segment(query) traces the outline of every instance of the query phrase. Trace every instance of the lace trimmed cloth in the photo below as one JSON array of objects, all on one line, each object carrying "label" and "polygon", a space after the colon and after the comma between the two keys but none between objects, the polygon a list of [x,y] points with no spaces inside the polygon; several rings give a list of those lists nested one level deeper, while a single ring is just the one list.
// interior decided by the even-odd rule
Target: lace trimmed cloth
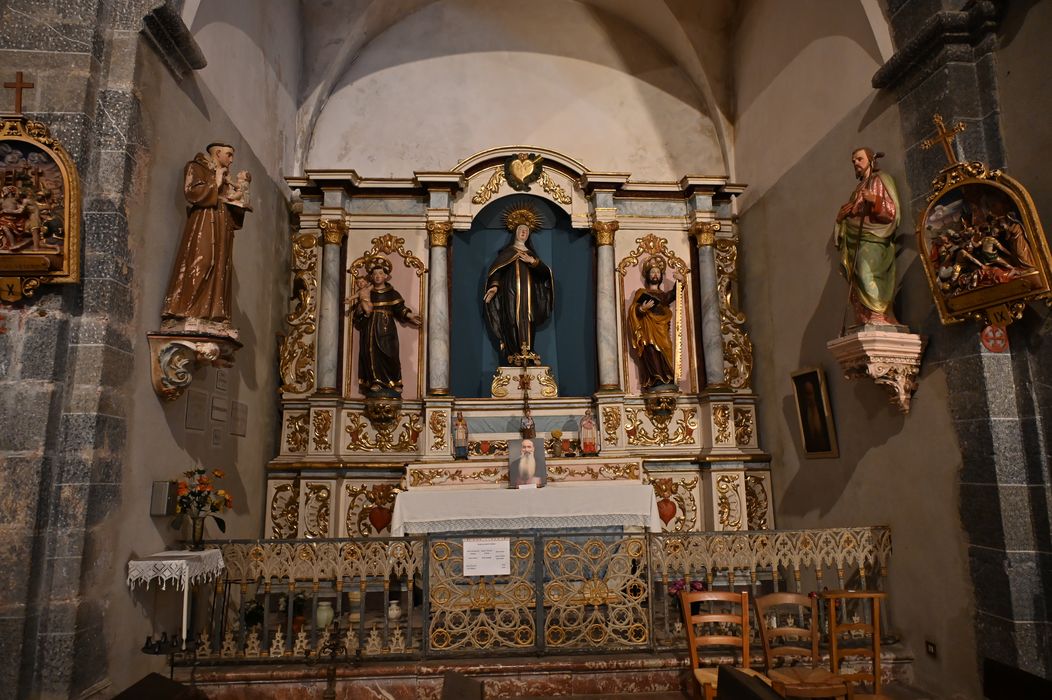
[{"label": "lace trimmed cloth", "polygon": [[127,584],[132,588],[140,584],[148,587],[154,579],[159,579],[162,591],[170,583],[182,590],[197,584],[214,580],[224,570],[225,566],[220,549],[208,549],[200,551],[165,551],[140,559],[129,560]]},{"label": "lace trimmed cloth", "polygon": [[395,502],[391,527],[392,537],[429,532],[451,532],[499,529],[560,529],[620,526],[661,531],[662,523],[658,514],[654,490],[649,484],[609,484],[553,486],[537,489],[446,489],[410,490],[399,494]]}]

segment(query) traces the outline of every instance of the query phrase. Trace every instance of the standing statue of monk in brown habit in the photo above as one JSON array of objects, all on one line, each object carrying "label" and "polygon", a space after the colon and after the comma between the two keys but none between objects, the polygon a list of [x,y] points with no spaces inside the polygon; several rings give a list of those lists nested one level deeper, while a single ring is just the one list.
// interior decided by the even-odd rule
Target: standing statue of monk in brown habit
[{"label": "standing statue of monk in brown habit", "polygon": [[250,209],[240,187],[229,179],[235,148],[225,143],[211,143],[206,148],[207,154],[201,152],[185,166],[183,182],[184,195],[188,202],[188,217],[173,268],[162,310],[162,331],[210,334],[238,339],[238,332],[230,325],[232,293],[232,250],[234,234],[243,224],[245,212]]}]

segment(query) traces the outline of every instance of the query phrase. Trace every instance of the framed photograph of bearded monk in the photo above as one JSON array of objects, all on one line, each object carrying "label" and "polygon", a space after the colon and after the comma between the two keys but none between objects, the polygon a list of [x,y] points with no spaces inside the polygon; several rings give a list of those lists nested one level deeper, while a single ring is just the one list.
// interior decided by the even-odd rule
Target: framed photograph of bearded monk
[{"label": "framed photograph of bearded monk", "polygon": [[546,474],[545,455],[543,439],[537,438],[509,441],[509,488],[539,488],[546,485]]},{"label": "framed photograph of bearded monk", "polygon": [[982,163],[956,163],[941,173],[927,207],[918,221],[918,242],[924,267],[941,320],[946,324],[974,318],[984,319],[990,325],[1005,326],[1021,315],[1027,301],[1052,296],[1052,256],[1034,205],[1026,189],[1017,181],[997,170],[988,171]]},{"label": "framed photograph of bearded monk", "polygon": [[801,437],[804,453],[807,458],[834,458],[839,456],[834,423],[823,371],[819,368],[805,368],[792,373],[792,379]]}]

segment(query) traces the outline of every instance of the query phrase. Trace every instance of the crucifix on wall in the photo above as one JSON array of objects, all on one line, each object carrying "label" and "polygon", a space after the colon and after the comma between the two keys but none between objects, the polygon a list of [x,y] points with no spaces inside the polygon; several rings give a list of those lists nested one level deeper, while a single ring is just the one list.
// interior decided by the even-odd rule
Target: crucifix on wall
[{"label": "crucifix on wall", "polygon": [[15,82],[4,82],[4,88],[15,90],[15,101],[14,114],[22,114],[22,100],[23,90],[35,88],[35,84],[31,82],[23,82],[23,71],[16,71]]}]

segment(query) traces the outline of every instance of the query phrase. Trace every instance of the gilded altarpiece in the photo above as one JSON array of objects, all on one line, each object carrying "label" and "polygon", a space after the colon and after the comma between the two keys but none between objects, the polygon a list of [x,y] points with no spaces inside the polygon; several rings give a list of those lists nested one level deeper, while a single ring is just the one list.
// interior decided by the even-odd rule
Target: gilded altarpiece
[{"label": "gilded altarpiece", "polygon": [[[651,484],[664,531],[773,529],[769,457],[761,448],[755,396],[751,390],[752,348],[737,292],[739,232],[729,203],[743,188],[718,177],[688,177],[669,183],[633,182],[629,174],[594,171],[566,155],[542,148],[508,147],[477,153],[444,172],[418,172],[394,179],[368,179],[351,170],[311,172],[288,181],[303,201],[292,231],[289,270],[293,283],[279,359],[282,401],[279,454],[268,466],[267,535],[278,539],[388,535],[397,493],[406,488],[506,488],[508,447],[520,437],[519,424],[527,398],[546,452],[550,488],[571,488],[582,482],[628,479]],[[451,236],[469,230],[482,209],[524,197],[537,197],[565,214],[573,230],[590,239],[595,269],[596,345],[599,390],[590,396],[563,396],[558,375],[543,365],[494,375],[489,396],[461,397],[451,394],[451,320],[459,311],[450,304],[450,287],[458,277],[479,278],[485,270],[462,269],[452,255]],[[389,263],[388,283],[422,323],[395,326],[402,386],[377,398],[360,380],[361,329],[353,323],[377,256]],[[660,258],[664,276],[659,289],[674,298],[668,330],[675,380],[657,392],[644,386],[627,323],[635,293],[645,286],[644,267]],[[455,460],[454,430],[458,416],[467,424],[466,460]],[[594,421],[594,454],[588,454],[580,423],[588,410]]]}]

